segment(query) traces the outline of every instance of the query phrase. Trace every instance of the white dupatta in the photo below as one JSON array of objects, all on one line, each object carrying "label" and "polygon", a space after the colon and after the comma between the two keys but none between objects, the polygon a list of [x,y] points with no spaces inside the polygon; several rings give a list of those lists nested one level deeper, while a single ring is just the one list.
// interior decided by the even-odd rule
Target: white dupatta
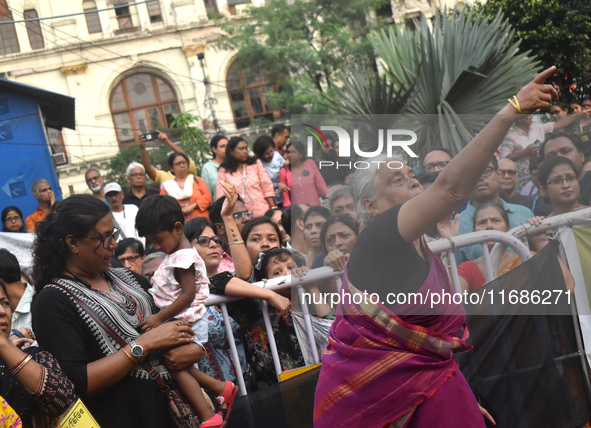
[{"label": "white dupatta", "polygon": [[189,174],[186,179],[182,189],[180,187],[174,179],[164,182],[162,186],[168,194],[178,200],[182,200],[187,199],[191,197],[193,193],[193,175]]}]

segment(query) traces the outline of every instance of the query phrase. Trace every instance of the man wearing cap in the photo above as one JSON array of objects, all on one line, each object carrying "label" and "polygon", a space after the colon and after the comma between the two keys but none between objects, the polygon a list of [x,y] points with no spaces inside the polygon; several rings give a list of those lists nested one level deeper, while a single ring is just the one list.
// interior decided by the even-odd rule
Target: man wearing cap
[{"label": "man wearing cap", "polygon": [[104,192],[106,200],[110,206],[115,227],[119,228],[121,233],[120,234],[119,240],[126,238],[135,238],[140,240],[145,246],[145,239],[139,236],[135,227],[135,221],[138,210],[137,206],[130,204],[123,204],[124,194],[120,185],[115,182],[110,182],[104,186]]}]

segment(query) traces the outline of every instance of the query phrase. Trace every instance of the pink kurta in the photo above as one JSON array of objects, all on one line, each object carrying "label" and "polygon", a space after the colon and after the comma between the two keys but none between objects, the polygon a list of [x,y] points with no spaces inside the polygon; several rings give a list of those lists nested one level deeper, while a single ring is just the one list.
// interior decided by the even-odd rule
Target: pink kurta
[{"label": "pink kurta", "polygon": [[227,181],[233,184],[244,201],[247,210],[254,211],[256,217],[263,216],[270,207],[265,198],[269,197],[274,198],[275,194],[273,185],[264,168],[259,159],[253,165],[244,165],[244,174],[237,171],[233,173],[229,173],[225,168],[220,167],[218,171],[217,180],[217,199],[225,195],[220,182]]},{"label": "pink kurta", "polygon": [[290,189],[290,192],[282,192],[283,204],[285,208],[293,203],[304,203],[310,206],[315,206],[320,205],[319,196],[325,197],[327,190],[327,186],[325,181],[317,167],[314,161],[310,159],[306,159],[303,163],[304,170],[300,173],[293,173],[289,167],[283,167],[280,172],[280,182],[287,185]]}]

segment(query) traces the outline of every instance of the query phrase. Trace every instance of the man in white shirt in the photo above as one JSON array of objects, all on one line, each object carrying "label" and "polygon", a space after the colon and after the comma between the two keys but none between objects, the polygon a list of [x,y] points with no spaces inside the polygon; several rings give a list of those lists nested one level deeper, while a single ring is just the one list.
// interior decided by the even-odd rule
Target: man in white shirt
[{"label": "man in white shirt", "polygon": [[121,233],[120,232],[119,240],[127,238],[135,238],[140,240],[145,246],[145,238],[139,236],[135,227],[135,221],[138,211],[138,207],[132,204],[123,204],[124,194],[120,185],[114,181],[104,186],[104,191],[105,197],[110,206],[115,226],[119,228]]}]

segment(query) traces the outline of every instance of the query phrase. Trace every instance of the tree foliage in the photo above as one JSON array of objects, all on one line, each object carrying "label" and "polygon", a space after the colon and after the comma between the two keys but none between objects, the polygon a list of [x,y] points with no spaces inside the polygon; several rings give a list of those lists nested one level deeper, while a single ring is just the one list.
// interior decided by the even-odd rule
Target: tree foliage
[{"label": "tree foliage", "polygon": [[171,128],[181,129],[183,131],[180,137],[181,143],[181,147],[191,159],[193,159],[196,165],[198,174],[203,166],[209,159],[211,150],[203,130],[197,126],[201,120],[201,118],[189,112],[181,112],[173,115],[173,120],[171,123]]},{"label": "tree foliage", "polygon": [[237,50],[240,63],[246,73],[266,70],[276,89],[268,98],[273,105],[294,114],[306,112],[320,113],[327,110],[322,101],[324,95],[332,96],[337,79],[336,72],[348,64],[368,65],[374,62],[373,52],[366,36],[375,27],[368,15],[371,9],[387,2],[387,0],[310,0],[306,1],[272,0],[266,5],[247,9],[243,18],[222,23],[222,28],[228,35],[217,43],[221,49]]},{"label": "tree foliage", "polygon": [[340,76],[345,83],[342,88],[337,89],[336,110],[341,113],[352,114],[380,114],[405,113],[404,125],[417,132],[418,140],[416,146],[418,153],[425,153],[435,146],[443,146],[455,153],[462,149],[485,124],[488,115],[494,114],[507,103],[507,99],[535,76],[536,62],[519,48],[519,43],[512,42],[513,31],[500,12],[489,21],[482,13],[478,14],[465,6],[461,11],[454,9],[450,14],[446,10],[437,12],[431,25],[424,16],[415,24],[416,30],[410,30],[397,26],[392,26],[368,37],[381,60],[380,64],[384,77],[380,77],[370,71],[343,71]]},{"label": "tree foliage", "polygon": [[556,64],[557,72],[552,81],[561,93],[561,97],[565,100],[572,100],[588,93],[591,88],[591,3],[587,0],[488,0],[485,4],[477,6],[487,14],[495,14],[500,8],[514,29],[513,41],[522,40],[521,47],[525,50],[531,50],[541,61],[543,69]]}]

